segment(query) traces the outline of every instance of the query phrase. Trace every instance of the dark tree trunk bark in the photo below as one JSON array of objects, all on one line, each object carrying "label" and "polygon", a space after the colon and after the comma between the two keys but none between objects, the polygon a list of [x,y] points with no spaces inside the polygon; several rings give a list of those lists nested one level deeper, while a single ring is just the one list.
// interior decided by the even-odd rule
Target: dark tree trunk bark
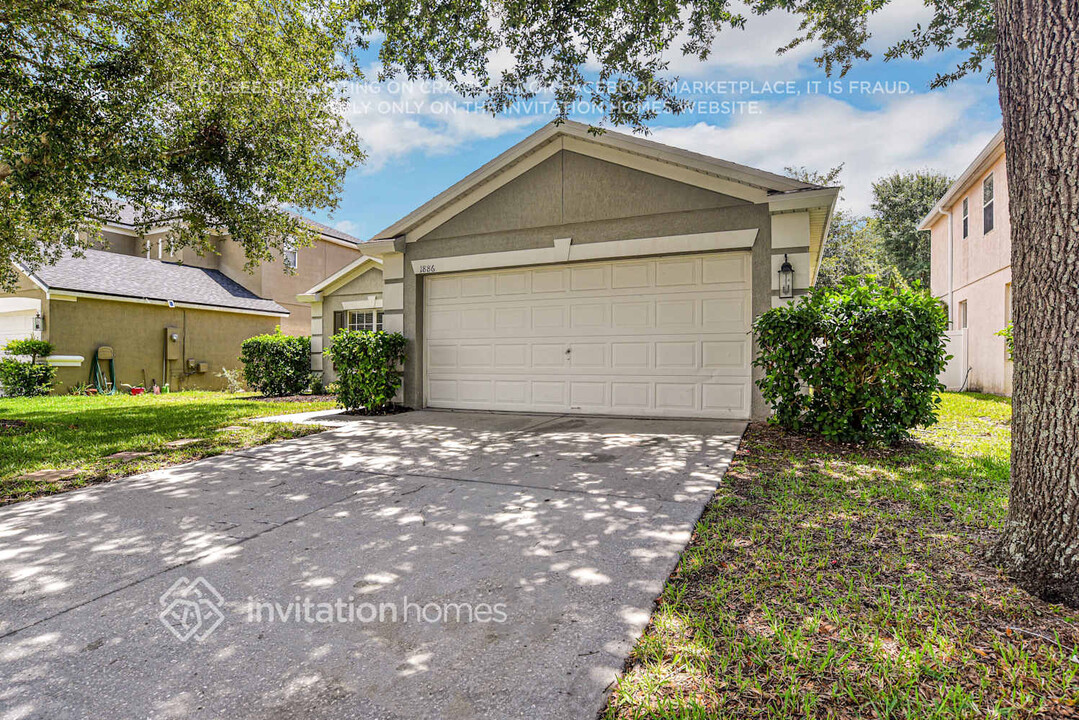
[{"label": "dark tree trunk bark", "polygon": [[997,39],[996,62],[1005,136],[1011,225],[1015,347],[1010,512],[994,558],[1023,588],[1044,599],[1079,607],[1079,64],[1079,2],[1075,0],[996,0]]}]

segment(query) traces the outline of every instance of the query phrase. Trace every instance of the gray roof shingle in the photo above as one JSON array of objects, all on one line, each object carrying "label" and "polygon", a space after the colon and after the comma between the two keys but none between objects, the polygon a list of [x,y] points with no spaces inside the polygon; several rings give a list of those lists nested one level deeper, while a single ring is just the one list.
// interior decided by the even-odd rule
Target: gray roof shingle
[{"label": "gray roof shingle", "polygon": [[41,267],[31,274],[51,290],[64,290],[130,298],[160,300],[213,307],[259,311],[287,315],[288,311],[276,302],[257,296],[219,271],[90,249],[84,251],[84,257],[65,256],[55,264]]}]

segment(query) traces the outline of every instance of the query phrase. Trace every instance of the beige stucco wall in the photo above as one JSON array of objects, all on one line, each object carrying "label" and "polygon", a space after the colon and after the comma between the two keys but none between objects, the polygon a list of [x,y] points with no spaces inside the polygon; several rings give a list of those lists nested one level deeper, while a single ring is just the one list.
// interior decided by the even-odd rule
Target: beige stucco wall
[{"label": "beige stucco wall", "polygon": [[317,240],[313,246],[299,248],[296,271],[291,274],[287,273],[282,259],[263,263],[249,272],[244,267],[246,260],[241,246],[233,242],[226,241],[221,244],[219,270],[224,274],[259,296],[273,300],[287,309],[291,314],[281,322],[282,333],[293,335],[311,335],[311,304],[297,302],[296,295],[301,294],[360,257],[360,250],[323,240]]},{"label": "beige stucco wall", "polygon": [[321,307],[322,314],[321,322],[316,321],[315,327],[320,328],[320,333],[312,333],[312,369],[322,368],[324,382],[331,382],[337,378],[331,363],[322,357],[323,346],[329,343],[334,330],[333,323],[334,313],[343,310],[344,303],[352,301],[365,301],[373,294],[381,298],[383,291],[383,272],[378,266],[371,266],[364,272],[324,297]]},{"label": "beige stucco wall", "polygon": [[91,359],[98,346],[110,346],[114,349],[117,382],[138,385],[156,380],[161,383],[165,327],[176,327],[180,332],[184,357],[210,363],[210,371],[203,374],[185,374],[185,360],[171,362],[168,381],[173,389],[224,389],[224,380],[215,376],[223,367],[242,369],[238,359],[242,340],[252,336],[273,331],[279,320],[273,317],[193,309],[171,308],[162,305],[79,298],[76,302],[54,299],[49,303],[50,315],[46,321],[45,338],[54,344],[56,355],[82,355],[86,359],[80,368],[58,368],[59,393],[67,392],[73,386],[87,381]]},{"label": "beige stucco wall", "polygon": [[[953,301],[950,317],[952,329],[959,329],[961,302],[967,301],[968,389],[998,394],[1011,394],[1010,365],[1007,361],[1004,339],[994,335],[1005,326],[1010,315],[1006,285],[1011,282],[1011,232],[1005,155],[1001,156],[981,173],[974,176],[955,196],[952,204],[943,210],[950,211],[953,249],[951,282]],[[933,294],[946,302],[949,288],[948,239],[948,219],[942,216],[931,227],[931,286]],[[991,172],[994,177],[994,228],[988,233],[983,232],[982,183]],[[962,200],[969,198],[968,237],[962,238]]]},{"label": "beige stucco wall", "polygon": [[[403,278],[403,331],[409,342],[404,379],[404,403],[413,407],[422,407],[423,276],[414,274],[411,261],[468,254],[549,247],[556,238],[571,237],[574,244],[754,228],[759,230],[753,250],[753,316],[772,307],[772,275],[771,216],[767,207],[563,150],[406,247]],[[758,418],[768,415],[767,407],[755,388],[751,413]]]}]

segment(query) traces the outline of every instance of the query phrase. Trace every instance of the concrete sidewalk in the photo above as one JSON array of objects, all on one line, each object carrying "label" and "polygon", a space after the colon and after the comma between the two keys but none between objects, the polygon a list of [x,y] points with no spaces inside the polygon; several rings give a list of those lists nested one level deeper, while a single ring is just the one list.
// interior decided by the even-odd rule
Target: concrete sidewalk
[{"label": "concrete sidewalk", "polygon": [[649,616],[652,604],[729,462],[744,425],[709,421],[635,420],[422,411],[346,422],[321,434],[234,453],[0,510],[0,659],[6,669],[0,691],[0,717],[421,718],[592,718]]}]

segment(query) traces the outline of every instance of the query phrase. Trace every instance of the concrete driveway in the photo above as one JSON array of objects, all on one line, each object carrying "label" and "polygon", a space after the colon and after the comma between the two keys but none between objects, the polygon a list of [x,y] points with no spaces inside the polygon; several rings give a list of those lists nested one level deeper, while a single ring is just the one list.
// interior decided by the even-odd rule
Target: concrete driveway
[{"label": "concrete driveway", "polygon": [[737,446],[744,424],[731,422],[609,419],[422,411],[352,422],[317,435],[205,460],[0,510],[0,718],[593,718],[647,620],[656,597]]}]

